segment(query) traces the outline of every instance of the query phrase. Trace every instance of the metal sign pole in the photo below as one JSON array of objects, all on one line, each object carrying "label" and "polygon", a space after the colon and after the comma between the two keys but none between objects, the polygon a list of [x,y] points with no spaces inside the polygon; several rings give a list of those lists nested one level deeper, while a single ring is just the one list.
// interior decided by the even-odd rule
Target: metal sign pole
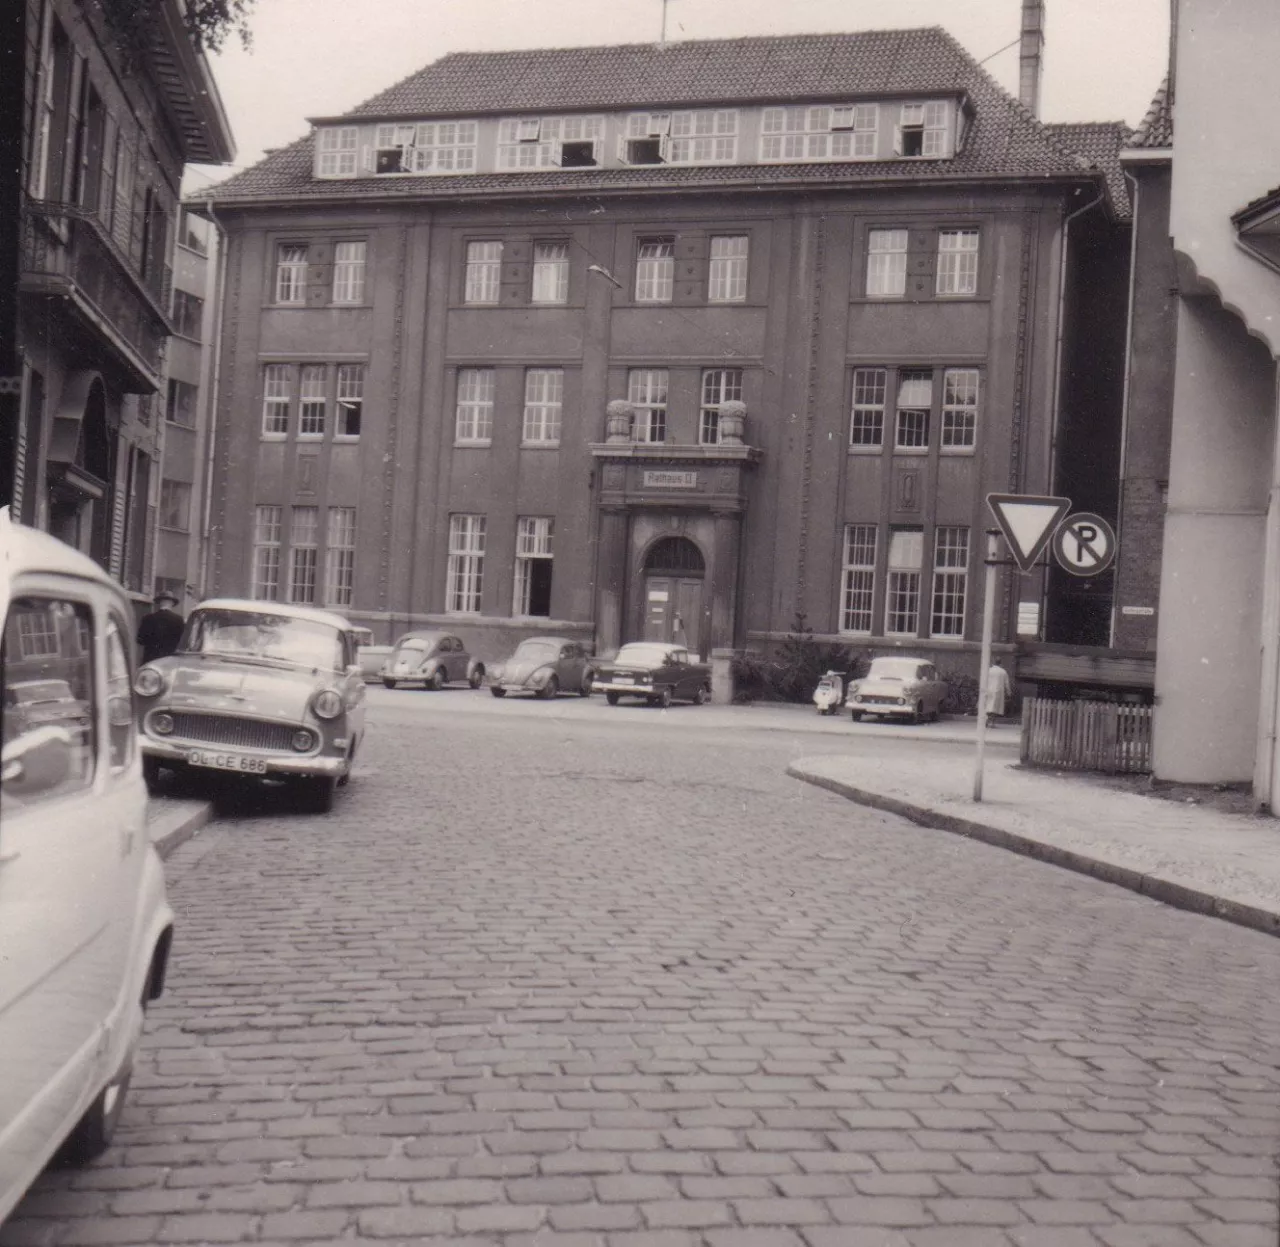
[{"label": "metal sign pole", "polygon": [[992,652],[995,595],[999,548],[998,531],[989,530],[987,536],[982,629],[978,686],[976,749],[973,792],[973,800],[980,803],[983,798],[983,776],[987,718],[986,711],[987,684]]}]

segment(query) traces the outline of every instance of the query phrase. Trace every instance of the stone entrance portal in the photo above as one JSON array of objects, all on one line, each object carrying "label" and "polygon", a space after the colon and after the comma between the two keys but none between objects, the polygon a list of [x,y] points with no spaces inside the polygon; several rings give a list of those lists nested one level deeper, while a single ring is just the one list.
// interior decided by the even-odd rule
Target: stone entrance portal
[{"label": "stone entrance portal", "polygon": [[643,640],[670,641],[686,645],[693,654],[703,655],[701,643],[703,632],[703,586],[705,574],[705,561],[699,548],[688,537],[662,537],[649,548],[644,565],[643,601],[644,605]]}]

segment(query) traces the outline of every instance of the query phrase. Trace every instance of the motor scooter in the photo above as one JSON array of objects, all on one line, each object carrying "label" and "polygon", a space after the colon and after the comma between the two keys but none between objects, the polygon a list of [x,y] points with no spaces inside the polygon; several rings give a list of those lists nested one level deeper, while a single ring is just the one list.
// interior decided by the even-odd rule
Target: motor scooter
[{"label": "motor scooter", "polygon": [[847,686],[847,676],[841,672],[832,670],[824,673],[814,691],[812,699],[820,714],[831,715],[838,713],[844,703]]}]

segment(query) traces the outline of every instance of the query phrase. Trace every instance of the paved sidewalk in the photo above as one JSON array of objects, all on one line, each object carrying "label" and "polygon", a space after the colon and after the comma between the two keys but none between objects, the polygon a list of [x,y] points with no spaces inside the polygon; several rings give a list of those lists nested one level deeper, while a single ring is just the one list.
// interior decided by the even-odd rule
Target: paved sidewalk
[{"label": "paved sidewalk", "polygon": [[[973,758],[970,753],[940,760],[931,758],[927,769],[911,758],[861,757],[850,747],[839,752],[801,757],[787,769],[791,776],[826,788],[865,805],[892,812],[924,826],[950,831],[1112,882],[1176,906],[1280,935],[1280,820],[1262,816],[1236,815],[1100,787],[1047,772],[1021,769],[1003,751],[987,755],[982,803],[972,802]],[[1016,727],[994,729],[996,736],[1016,734]]]},{"label": "paved sidewalk", "polygon": [[206,800],[180,799],[163,796],[150,798],[148,806],[148,829],[151,840],[162,859],[167,858],[178,847],[196,835],[199,830],[211,820],[212,804]]}]

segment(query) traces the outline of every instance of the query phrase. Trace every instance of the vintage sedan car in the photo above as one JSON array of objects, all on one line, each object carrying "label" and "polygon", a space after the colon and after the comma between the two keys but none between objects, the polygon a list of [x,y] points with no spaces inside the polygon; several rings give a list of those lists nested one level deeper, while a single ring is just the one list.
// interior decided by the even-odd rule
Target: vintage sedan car
[{"label": "vintage sedan car", "polygon": [[144,765],[152,784],[162,767],[196,776],[229,773],[286,780],[306,809],[323,813],[332,807],[335,786],[347,782],[365,730],[365,686],[355,659],[356,643],[347,620],[339,615],[309,607],[234,599],[210,599],[193,610],[175,654],[143,666],[136,677]]},{"label": "vintage sedan car", "polygon": [[0,622],[4,660],[0,667],[0,1123],[0,1223],[50,1161],[83,1163],[105,1152],[123,1115],[147,1007],[162,994],[174,926],[159,858],[147,834],[147,807],[131,693],[134,614],[127,594],[87,557],[49,536],[11,522],[0,507]]},{"label": "vintage sedan car", "polygon": [[394,689],[403,684],[414,684],[432,690],[439,690],[449,683],[465,682],[472,688],[479,688],[484,682],[485,666],[469,654],[461,639],[455,635],[433,631],[416,631],[402,635],[382,666],[381,677],[385,687]]},{"label": "vintage sedan car", "polygon": [[938,720],[941,703],[947,695],[947,686],[931,662],[921,657],[895,656],[873,657],[866,676],[850,683],[845,702],[855,722],[868,715],[905,719],[913,723]]},{"label": "vintage sedan car", "polygon": [[711,691],[711,670],[709,665],[694,661],[688,650],[680,645],[656,642],[636,642],[623,645],[612,662],[596,662],[594,689],[604,691],[609,705],[617,705],[622,696],[640,697],[652,705],[669,706],[674,699],[688,700],[699,706],[709,700]]},{"label": "vintage sedan car", "polygon": [[529,692],[545,699],[552,699],[560,692],[575,693],[584,697],[591,693],[594,675],[586,649],[581,643],[560,637],[532,637],[522,641],[511,658],[492,667],[488,672],[487,681],[490,692],[497,699],[511,692]]}]

